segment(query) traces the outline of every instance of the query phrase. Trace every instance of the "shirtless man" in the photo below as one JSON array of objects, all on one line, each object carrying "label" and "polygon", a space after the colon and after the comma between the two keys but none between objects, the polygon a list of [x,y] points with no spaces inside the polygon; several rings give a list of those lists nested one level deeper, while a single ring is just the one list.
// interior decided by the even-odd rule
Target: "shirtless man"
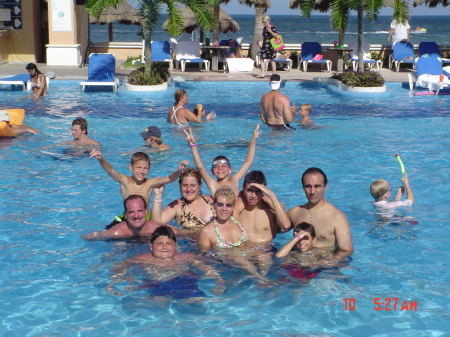
[{"label": "shirtless man", "polygon": [[272,90],[268,93],[262,96],[260,107],[260,118],[263,123],[277,130],[287,130],[294,129],[288,124],[294,121],[296,106],[290,106],[290,101],[288,97],[280,93],[281,77],[277,74],[273,74],[270,78],[270,83]]},{"label": "shirtless man", "polygon": [[[125,216],[125,221],[122,222],[107,230],[97,231],[82,236],[83,239],[89,241],[95,241],[113,239],[144,238],[150,238],[155,229],[163,225],[162,224],[146,219],[148,211],[147,205],[143,197],[139,195],[130,195],[124,200]],[[179,229],[170,225],[170,227],[176,235],[188,235],[194,231],[186,229]]]},{"label": "shirtless man", "polygon": [[325,199],[324,195],[327,188],[327,178],[324,172],[318,168],[313,167],[306,170],[302,176],[302,183],[305,194],[308,200],[306,204],[293,207],[288,212],[291,223],[294,226],[302,222],[307,222],[313,225],[316,233],[317,241],[315,246],[319,248],[333,248],[337,246],[338,249],[336,253],[337,257],[345,257],[353,254],[353,247],[350,229],[348,222],[344,214]]},{"label": "shirtless man", "polygon": [[[278,231],[284,232],[289,230],[291,226],[289,218],[287,213],[275,195],[266,185],[266,179],[262,171],[251,171],[245,176],[241,198],[243,199],[245,207],[237,216],[247,232],[250,243],[256,246],[265,246],[271,243]],[[269,198],[273,207],[271,207],[263,199],[264,195]]]}]

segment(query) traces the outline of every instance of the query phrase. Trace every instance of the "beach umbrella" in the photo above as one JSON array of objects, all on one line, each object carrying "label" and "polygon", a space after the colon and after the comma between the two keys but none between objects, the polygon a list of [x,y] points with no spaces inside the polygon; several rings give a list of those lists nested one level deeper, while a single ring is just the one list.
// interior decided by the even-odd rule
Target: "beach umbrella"
[{"label": "beach umbrella", "polygon": [[[232,32],[234,33],[239,31],[240,27],[238,23],[227,13],[222,9],[220,9],[219,18],[219,26],[220,32],[225,33]],[[198,22],[193,13],[192,10],[187,7],[183,7],[181,10],[181,15],[183,19],[183,24],[184,26],[183,31],[190,34],[199,27]],[[163,28],[166,32],[168,29],[168,19],[163,24]],[[207,6],[211,8],[211,11],[213,11],[213,6]]]},{"label": "beach umbrella", "polygon": [[103,25],[108,24],[108,28],[109,42],[113,42],[113,35],[112,22],[118,21],[119,23],[128,25],[132,24],[141,25],[141,18],[138,13],[138,10],[136,9],[126,1],[123,1],[115,7],[112,6],[102,11],[102,12],[98,18],[97,18],[89,14],[89,24],[98,24]]}]

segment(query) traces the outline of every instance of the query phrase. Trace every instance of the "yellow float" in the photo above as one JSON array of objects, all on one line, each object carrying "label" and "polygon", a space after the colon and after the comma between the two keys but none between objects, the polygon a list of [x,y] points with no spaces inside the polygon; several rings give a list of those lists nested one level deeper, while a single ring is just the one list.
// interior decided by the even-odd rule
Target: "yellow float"
[{"label": "yellow float", "polygon": [[[22,125],[24,121],[25,115],[25,109],[2,109],[2,110],[7,112],[11,118],[9,122],[9,124]],[[8,122],[4,121],[0,121],[0,137],[12,137],[16,136],[16,134],[10,125],[8,125]]]}]

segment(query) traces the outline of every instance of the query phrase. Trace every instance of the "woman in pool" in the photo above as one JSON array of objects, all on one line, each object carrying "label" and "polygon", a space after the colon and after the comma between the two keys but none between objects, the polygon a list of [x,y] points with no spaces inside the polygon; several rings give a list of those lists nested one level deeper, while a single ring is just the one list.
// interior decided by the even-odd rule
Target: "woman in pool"
[{"label": "woman in pool", "polygon": [[199,229],[203,227],[213,219],[215,215],[215,211],[212,198],[201,194],[201,186],[202,186],[200,174],[198,171],[192,168],[186,168],[179,178],[180,190],[182,197],[173,201],[161,211],[162,198],[164,187],[154,188],[154,198],[151,215],[151,220],[165,224],[175,219],[177,223],[183,227],[188,229],[197,228]]},{"label": "woman in pool", "polygon": [[26,69],[30,75],[30,80],[32,85],[33,95],[33,100],[36,100],[44,96],[47,96],[47,88],[46,77],[43,73],[38,70],[37,66],[33,63],[29,63],[28,65],[27,63]]},{"label": "woman in pool", "polygon": [[[188,102],[188,96],[187,92],[183,89],[178,89],[174,95],[175,101],[174,106],[170,108],[167,118],[167,122],[176,125],[186,125],[190,123],[188,122],[201,123],[202,121],[202,117],[206,114],[202,104],[197,104],[193,113],[185,107]],[[206,117],[206,121],[208,122],[215,118],[216,116],[214,112],[210,112]]]}]

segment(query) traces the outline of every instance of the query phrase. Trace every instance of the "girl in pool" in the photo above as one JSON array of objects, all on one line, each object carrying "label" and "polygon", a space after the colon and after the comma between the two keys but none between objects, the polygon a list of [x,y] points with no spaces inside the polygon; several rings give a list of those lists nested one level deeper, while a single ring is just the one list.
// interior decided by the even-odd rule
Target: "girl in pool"
[{"label": "girl in pool", "polygon": [[29,63],[28,65],[27,63],[26,69],[30,75],[30,80],[32,85],[33,95],[33,100],[35,100],[39,99],[44,96],[47,96],[47,88],[46,77],[43,73],[38,70],[37,66],[33,63]]}]

